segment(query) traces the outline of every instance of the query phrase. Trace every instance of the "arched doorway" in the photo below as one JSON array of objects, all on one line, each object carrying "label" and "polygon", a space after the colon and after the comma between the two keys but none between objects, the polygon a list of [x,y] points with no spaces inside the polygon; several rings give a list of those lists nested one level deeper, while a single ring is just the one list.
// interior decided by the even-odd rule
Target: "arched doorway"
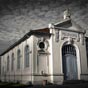
[{"label": "arched doorway", "polygon": [[77,59],[75,47],[73,45],[69,44],[70,45],[64,45],[62,48],[62,55],[63,67],[64,79],[67,80],[74,80],[78,79],[78,75],[77,66]]}]

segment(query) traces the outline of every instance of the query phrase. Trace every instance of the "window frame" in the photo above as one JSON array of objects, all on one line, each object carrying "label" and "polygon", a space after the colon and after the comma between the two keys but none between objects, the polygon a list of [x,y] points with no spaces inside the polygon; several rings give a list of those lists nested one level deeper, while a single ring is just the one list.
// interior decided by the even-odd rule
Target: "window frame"
[{"label": "window frame", "polygon": [[21,67],[21,50],[19,48],[17,51],[17,69],[20,69]]},{"label": "window frame", "polygon": [[30,49],[29,45],[26,45],[24,49],[24,67],[26,68],[30,67]]},{"label": "window frame", "polygon": [[10,69],[9,66],[10,58],[8,54],[7,59],[7,71],[11,70]]},{"label": "window frame", "polygon": [[11,59],[12,57],[11,64],[11,69],[13,72],[14,68],[14,53],[12,53]]}]

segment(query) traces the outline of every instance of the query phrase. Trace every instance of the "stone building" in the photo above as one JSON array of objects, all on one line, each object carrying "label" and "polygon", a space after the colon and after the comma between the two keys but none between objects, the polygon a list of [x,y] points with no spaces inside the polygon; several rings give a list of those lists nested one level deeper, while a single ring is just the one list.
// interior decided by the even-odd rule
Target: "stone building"
[{"label": "stone building", "polygon": [[46,80],[51,83],[59,84],[63,83],[64,80],[88,80],[88,56],[87,52],[88,48],[88,39],[85,34],[86,34],[85,30],[84,30],[69,17],[71,16],[67,17],[65,16],[63,20],[62,21],[57,23],[49,24],[49,27],[44,28],[35,30],[32,30],[26,34],[21,39],[11,46],[4,52],[0,55],[1,56],[0,61],[0,80],[2,81],[11,82],[15,82],[26,83],[30,82],[33,84],[41,84],[43,80]]}]

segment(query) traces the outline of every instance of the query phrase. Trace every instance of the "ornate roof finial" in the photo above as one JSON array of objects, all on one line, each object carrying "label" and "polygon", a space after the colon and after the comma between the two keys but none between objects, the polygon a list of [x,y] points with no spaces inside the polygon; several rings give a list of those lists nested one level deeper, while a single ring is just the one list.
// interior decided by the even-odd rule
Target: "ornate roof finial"
[{"label": "ornate roof finial", "polygon": [[67,19],[71,17],[71,14],[69,9],[67,9],[65,10],[63,15],[64,19]]}]

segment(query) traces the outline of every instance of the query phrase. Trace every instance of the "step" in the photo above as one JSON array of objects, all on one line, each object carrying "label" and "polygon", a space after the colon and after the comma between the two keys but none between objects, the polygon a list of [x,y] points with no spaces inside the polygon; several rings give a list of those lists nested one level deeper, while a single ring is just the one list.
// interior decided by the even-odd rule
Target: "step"
[{"label": "step", "polygon": [[62,83],[65,84],[79,84],[84,83],[88,83],[88,81],[82,80],[66,80]]}]

